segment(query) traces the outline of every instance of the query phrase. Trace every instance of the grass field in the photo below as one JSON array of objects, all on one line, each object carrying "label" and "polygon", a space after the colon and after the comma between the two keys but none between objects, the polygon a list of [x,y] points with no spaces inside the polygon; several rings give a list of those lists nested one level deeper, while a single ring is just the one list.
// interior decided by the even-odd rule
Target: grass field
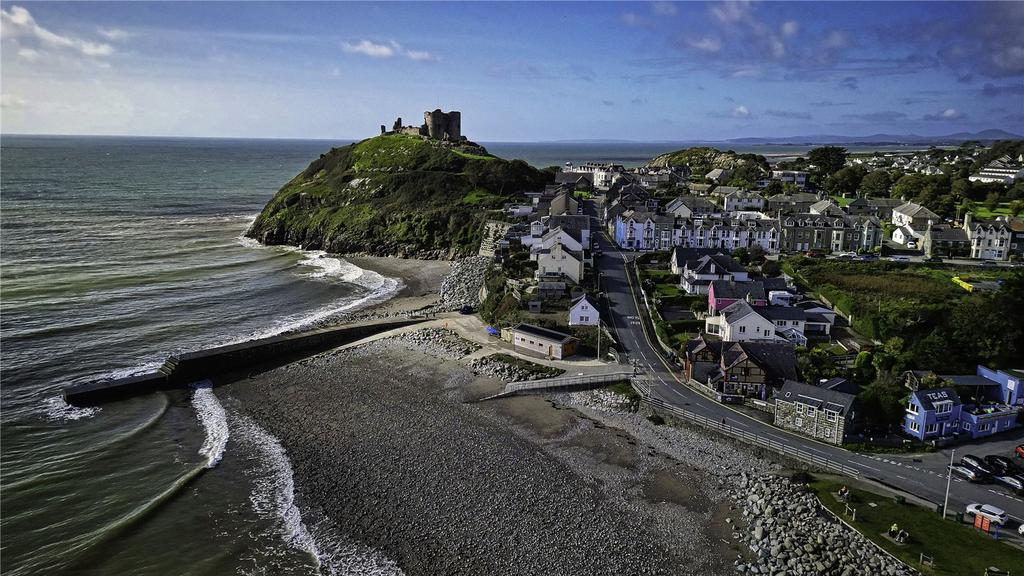
[{"label": "grass field", "polygon": [[[839,490],[841,483],[829,481],[816,481],[811,486],[825,506],[845,519],[866,537],[905,562],[927,575],[982,576],[986,567],[992,566],[1005,570],[1011,570],[1013,574],[1024,573],[1024,553],[996,540],[970,526],[943,519],[933,511],[908,504],[897,503],[894,499],[855,489],[851,490],[850,506],[856,509],[856,522],[844,514],[845,506],[832,494]],[[910,541],[904,545],[898,545],[884,536],[893,522],[910,534]],[[919,566],[919,558],[921,553],[934,558],[934,566]]]},{"label": "grass field", "polygon": [[1011,215],[1009,208],[1009,202],[1002,202],[994,211],[985,206],[978,204],[972,212],[976,218],[988,220],[989,219],[993,219],[997,216]]}]

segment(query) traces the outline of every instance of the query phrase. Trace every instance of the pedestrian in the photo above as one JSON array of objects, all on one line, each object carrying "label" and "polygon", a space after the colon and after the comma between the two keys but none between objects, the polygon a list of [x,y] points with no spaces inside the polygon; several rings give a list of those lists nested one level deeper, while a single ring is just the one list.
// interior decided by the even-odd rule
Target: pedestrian
[{"label": "pedestrian", "polygon": [[723,427],[726,425],[726,418],[723,418],[721,423]]},{"label": "pedestrian", "polygon": [[899,530],[898,526],[896,522],[894,522],[891,526],[889,530],[889,533],[890,537],[894,537],[898,534]]}]

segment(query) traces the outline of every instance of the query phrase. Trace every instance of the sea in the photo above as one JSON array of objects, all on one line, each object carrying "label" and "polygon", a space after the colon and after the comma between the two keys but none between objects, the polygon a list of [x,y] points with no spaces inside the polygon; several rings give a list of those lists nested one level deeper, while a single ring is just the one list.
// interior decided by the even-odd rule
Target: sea
[{"label": "sea", "polygon": [[[291,464],[278,439],[224,400],[208,383],[198,382],[189,390],[161,392],[90,408],[67,406],[59,392],[71,384],[153,370],[170,354],[311,327],[394,296],[402,287],[399,280],[357,267],[339,256],[287,247],[263,247],[242,235],[273,193],[321,153],[349,141],[252,140],[1,135],[0,140],[0,546],[0,573],[11,576],[32,574],[239,575],[397,574],[400,567],[377,551],[324,528],[324,523],[296,506]],[[593,160],[635,166],[660,153],[684,147],[686,143],[484,143],[494,155],[525,160],[538,167]],[[780,152],[750,145],[741,151]],[[807,149],[785,146],[785,153],[797,154]]]}]

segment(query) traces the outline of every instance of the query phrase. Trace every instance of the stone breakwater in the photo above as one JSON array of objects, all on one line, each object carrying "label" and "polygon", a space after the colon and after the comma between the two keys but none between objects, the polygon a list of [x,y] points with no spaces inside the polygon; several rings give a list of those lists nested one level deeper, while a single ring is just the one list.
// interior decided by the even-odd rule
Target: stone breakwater
[{"label": "stone breakwater", "polygon": [[400,341],[411,348],[422,353],[446,360],[457,360],[480,349],[479,345],[471,342],[459,336],[452,330],[440,328],[427,328],[403,334],[394,338]]},{"label": "stone breakwater", "polygon": [[736,561],[736,570],[741,573],[774,575],[783,574],[826,576],[907,576],[917,573],[880,551],[862,535],[848,528],[823,511],[816,497],[805,488],[780,477],[749,476],[743,473],[732,491],[732,495],[748,524],[746,531],[738,530],[738,539],[745,543],[758,558],[753,562]]},{"label": "stone breakwater", "polygon": [[534,380],[553,377],[563,371],[553,369],[551,374],[545,374],[537,372],[532,372],[521,367],[513,365],[491,356],[481,358],[472,360],[469,364],[470,369],[476,374],[498,379],[507,382],[512,382],[528,380]]}]

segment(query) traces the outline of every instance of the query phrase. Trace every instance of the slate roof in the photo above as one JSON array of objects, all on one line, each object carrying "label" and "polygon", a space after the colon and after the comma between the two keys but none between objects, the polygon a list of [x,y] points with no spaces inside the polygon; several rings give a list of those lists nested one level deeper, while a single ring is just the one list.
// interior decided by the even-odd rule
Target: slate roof
[{"label": "slate roof", "polygon": [[785,278],[777,277],[771,278],[763,278],[760,280],[766,293],[770,291],[788,291],[788,286]]},{"label": "slate roof", "polygon": [[718,269],[720,269],[731,273],[744,272],[745,268],[729,256],[719,253],[703,256],[696,260],[686,261],[686,268],[699,274],[704,272],[709,269],[713,263],[716,267],[716,274]]},{"label": "slate roof", "polygon": [[894,208],[894,211],[908,216],[912,218],[939,219],[938,215],[921,205],[911,202],[907,202]]},{"label": "slate roof", "polygon": [[590,217],[586,215],[559,215],[550,217],[547,223],[548,228],[561,227],[566,231],[585,230],[590,230]]},{"label": "slate roof", "polygon": [[854,395],[801,383],[794,380],[787,380],[775,396],[777,401],[790,402],[798,402],[818,408],[836,412],[844,416],[848,414],[852,408],[855,400]]},{"label": "slate roof", "polygon": [[521,323],[512,328],[513,330],[563,344],[572,340],[572,336],[553,330],[529,324]]},{"label": "slate roof", "polygon": [[929,229],[927,235],[934,241],[968,242],[967,232],[962,228],[950,226],[945,224],[934,225]]},{"label": "slate roof", "polygon": [[951,388],[937,388],[935,389],[928,389],[915,391],[912,395],[916,399],[918,404],[925,410],[929,411],[934,410],[934,402],[946,400],[951,400],[955,406],[961,403],[956,392]]},{"label": "slate roof", "polygon": [[751,299],[760,300],[766,300],[767,298],[763,282],[758,281],[738,282],[727,280],[713,280],[710,285],[713,290],[716,298],[745,299],[749,293]]},{"label": "slate roof", "polygon": [[744,300],[740,300],[733,303],[720,311],[727,323],[731,324],[740,320],[752,314],[756,313],[753,307]]},{"label": "slate roof", "polygon": [[716,248],[675,247],[673,250],[673,256],[676,263],[685,263],[691,261],[695,261],[705,256],[716,254],[724,254],[723,250]]},{"label": "slate roof", "polygon": [[762,368],[770,380],[797,379],[797,363],[793,345],[789,343],[775,342],[722,342],[723,363],[727,369],[748,358]]},{"label": "slate roof", "polygon": [[755,312],[771,321],[784,320],[793,320],[806,321],[806,313],[801,309],[796,307],[786,306],[771,305],[769,306],[755,308]]}]

